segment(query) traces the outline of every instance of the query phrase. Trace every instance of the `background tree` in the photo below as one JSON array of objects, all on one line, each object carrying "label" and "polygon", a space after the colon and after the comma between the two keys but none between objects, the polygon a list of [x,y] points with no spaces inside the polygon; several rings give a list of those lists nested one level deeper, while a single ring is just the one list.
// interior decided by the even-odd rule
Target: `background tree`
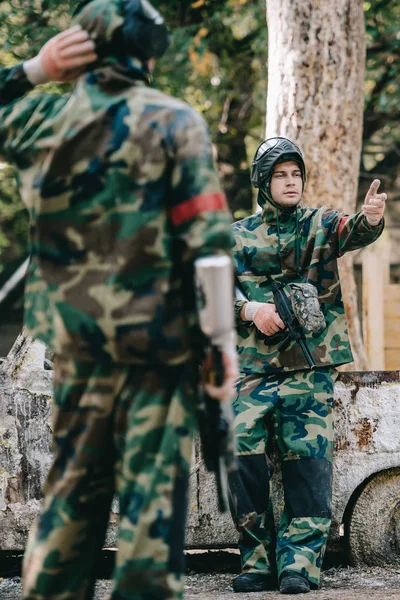
[{"label": "background tree", "polygon": [[[269,36],[267,119],[267,137],[278,135],[286,136],[297,142],[304,151],[308,174],[305,198],[306,204],[317,207],[327,204],[346,213],[355,213],[357,194],[360,157],[361,153],[364,93],[365,35],[363,4],[361,0],[339,0],[333,4],[330,0],[321,0],[317,3],[305,3],[301,0],[283,0],[278,3],[273,0],[267,0],[267,17]],[[349,333],[355,360],[351,368],[366,369],[366,364],[356,299],[357,293],[353,273],[353,257],[349,252],[340,261],[340,268],[344,302],[349,325]]]}]

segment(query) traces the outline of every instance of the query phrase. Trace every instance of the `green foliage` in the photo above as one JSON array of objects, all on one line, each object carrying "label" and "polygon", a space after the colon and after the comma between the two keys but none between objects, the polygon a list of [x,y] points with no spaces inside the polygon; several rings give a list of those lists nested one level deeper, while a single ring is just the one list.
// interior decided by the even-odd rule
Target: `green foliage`
[{"label": "green foliage", "polygon": [[[392,0],[373,0],[364,3],[367,40],[367,62],[366,67],[364,129],[364,149],[362,159],[362,169],[361,176],[370,180],[372,176],[379,176],[386,185],[387,189],[393,188],[399,173],[400,159],[400,125],[398,115],[398,110],[400,91],[400,33],[399,29],[400,17],[400,4]],[[399,198],[399,188],[393,196]]]},{"label": "green foliage", "polygon": [[[15,262],[19,260],[22,248],[26,247],[26,241],[28,230],[27,216],[20,199],[15,179],[13,176],[13,170],[7,165],[0,163],[0,258],[6,250],[8,255],[8,260]],[[0,261],[0,268],[4,268],[4,265]]]},{"label": "green foliage", "polygon": [[67,27],[70,21],[69,14],[71,3],[66,1],[48,0],[14,0],[0,2],[0,45],[5,53],[14,58],[14,62],[23,60],[32,56],[39,51],[43,42],[62,29]]},{"label": "green foliage", "polygon": [[265,123],[267,40],[267,31],[265,19],[265,0],[199,0],[195,2],[170,2],[166,11],[164,2],[154,2],[163,13],[173,32],[173,44],[164,60],[157,65],[156,78],[159,86],[170,93],[182,97],[202,112],[208,122],[215,147],[219,173],[235,216],[239,218],[239,211],[250,213],[252,209],[252,191],[249,184],[248,163],[264,133]]}]

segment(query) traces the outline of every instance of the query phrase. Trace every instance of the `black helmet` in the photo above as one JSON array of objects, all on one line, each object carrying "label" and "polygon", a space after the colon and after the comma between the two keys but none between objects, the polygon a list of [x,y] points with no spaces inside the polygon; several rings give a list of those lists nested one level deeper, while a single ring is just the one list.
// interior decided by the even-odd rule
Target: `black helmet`
[{"label": "black helmet", "polygon": [[300,149],[292,142],[288,139],[283,137],[274,137],[266,140],[259,146],[256,152],[252,163],[251,176],[251,183],[256,188],[260,188],[269,187],[274,166],[279,163],[289,161],[294,161],[298,164],[302,174],[303,186],[306,180],[306,170],[302,153]]},{"label": "black helmet", "polygon": [[[139,59],[144,62],[152,58],[161,58],[167,49],[170,43],[170,36],[167,28],[161,15],[152,5],[148,0],[123,0],[122,4],[123,6],[124,22],[120,30],[123,38],[123,45],[126,53]],[[74,16],[81,12],[86,5],[90,4],[94,0],[81,0],[77,6],[73,14]]]}]

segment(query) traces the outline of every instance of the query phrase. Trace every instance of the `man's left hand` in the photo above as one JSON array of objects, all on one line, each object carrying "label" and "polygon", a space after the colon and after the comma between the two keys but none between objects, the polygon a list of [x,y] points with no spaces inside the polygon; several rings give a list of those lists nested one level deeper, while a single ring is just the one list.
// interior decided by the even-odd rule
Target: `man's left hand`
[{"label": "man's left hand", "polygon": [[372,183],[366,195],[362,209],[362,211],[370,225],[375,226],[379,224],[383,216],[385,208],[385,203],[388,196],[384,193],[377,194],[377,192],[381,182],[379,179],[375,179]]}]

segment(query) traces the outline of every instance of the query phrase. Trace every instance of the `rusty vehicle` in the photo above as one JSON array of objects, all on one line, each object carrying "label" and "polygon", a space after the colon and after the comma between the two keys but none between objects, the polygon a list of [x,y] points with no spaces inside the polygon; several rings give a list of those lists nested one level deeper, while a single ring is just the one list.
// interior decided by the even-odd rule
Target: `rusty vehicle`
[{"label": "rusty vehicle", "polygon": [[[335,386],[335,439],[333,519],[328,548],[335,550],[345,547],[353,564],[377,565],[400,562],[400,375],[398,371],[342,373]],[[46,358],[45,346],[21,334],[0,366],[0,521],[1,525],[0,550],[21,550],[25,544],[29,527],[38,510],[42,486],[51,461],[51,365]],[[218,514],[214,481],[202,464],[199,445],[195,444],[191,476],[190,507],[186,542],[188,548],[231,548],[237,545],[237,534],[228,515]],[[277,522],[283,504],[278,468],[272,486]],[[114,502],[110,520],[110,526],[106,543],[108,547],[115,545],[118,511]]]}]

